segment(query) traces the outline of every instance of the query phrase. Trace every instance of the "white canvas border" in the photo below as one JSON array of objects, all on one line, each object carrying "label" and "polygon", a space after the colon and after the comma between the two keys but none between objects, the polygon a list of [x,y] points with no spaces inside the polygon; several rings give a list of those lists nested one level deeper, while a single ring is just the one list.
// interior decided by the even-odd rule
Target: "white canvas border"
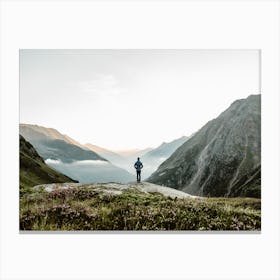
[{"label": "white canvas border", "polygon": [[[1,1],[1,191],[0,195],[1,239],[1,259],[0,275],[2,279],[279,279],[279,172],[279,1],[155,1],[151,2],[101,1]],[[21,235],[18,230],[18,111],[18,50],[25,48],[95,49],[110,48],[176,48],[201,49],[262,49],[262,233],[258,235],[198,234],[88,234],[84,235],[42,234]]]}]

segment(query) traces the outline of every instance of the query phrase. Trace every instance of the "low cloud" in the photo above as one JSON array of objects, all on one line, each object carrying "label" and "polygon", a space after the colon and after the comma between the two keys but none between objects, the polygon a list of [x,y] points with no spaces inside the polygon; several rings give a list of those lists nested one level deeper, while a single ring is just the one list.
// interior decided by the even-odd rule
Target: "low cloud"
[{"label": "low cloud", "polygon": [[110,163],[106,161],[96,160],[88,160],[76,161],[69,163],[65,163],[59,160],[50,159],[46,159],[45,162],[46,164],[55,165],[63,164],[63,165],[80,166],[94,165],[99,166],[104,166],[109,164]]},{"label": "low cloud", "polygon": [[63,163],[59,160],[50,159],[46,159],[45,162],[47,164],[60,164]]},{"label": "low cloud", "polygon": [[77,180],[82,183],[101,182],[113,182],[111,181],[120,182],[128,182],[133,180],[134,176],[123,170],[114,166],[110,162],[98,160],[89,160],[75,161],[71,163],[65,163],[58,160],[48,159],[45,162],[50,166],[63,174],[68,176],[73,179]]},{"label": "low cloud", "polygon": [[84,160],[82,161],[76,161],[70,164],[76,165],[80,165],[78,166],[85,165],[95,165],[102,166],[107,165],[110,163],[106,161],[96,160]]}]

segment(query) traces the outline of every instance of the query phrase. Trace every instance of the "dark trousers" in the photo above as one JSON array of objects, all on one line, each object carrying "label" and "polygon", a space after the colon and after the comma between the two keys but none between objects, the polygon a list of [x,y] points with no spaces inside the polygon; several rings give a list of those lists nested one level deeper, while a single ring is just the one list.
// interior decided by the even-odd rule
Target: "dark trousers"
[{"label": "dark trousers", "polygon": [[139,170],[135,171],[137,172],[137,182],[140,182],[141,180],[141,171],[137,171]]}]

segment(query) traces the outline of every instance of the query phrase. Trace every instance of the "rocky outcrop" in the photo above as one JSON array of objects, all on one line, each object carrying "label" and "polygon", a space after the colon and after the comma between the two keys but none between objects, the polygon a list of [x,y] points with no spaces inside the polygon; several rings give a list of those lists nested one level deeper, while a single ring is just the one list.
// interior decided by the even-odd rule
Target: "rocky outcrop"
[{"label": "rocky outcrop", "polygon": [[150,183],[146,182],[132,182],[127,184],[115,183],[93,183],[89,184],[73,183],[66,183],[46,184],[38,185],[33,188],[38,189],[43,189],[48,192],[51,192],[57,190],[76,188],[83,189],[83,188],[92,189],[98,191],[102,193],[113,195],[117,195],[121,194],[125,191],[129,190],[130,191],[136,191],[140,193],[149,193],[154,194],[159,193],[167,197],[176,198],[197,198],[194,196],[192,196],[184,192],[176,190],[172,188],[165,187]]}]

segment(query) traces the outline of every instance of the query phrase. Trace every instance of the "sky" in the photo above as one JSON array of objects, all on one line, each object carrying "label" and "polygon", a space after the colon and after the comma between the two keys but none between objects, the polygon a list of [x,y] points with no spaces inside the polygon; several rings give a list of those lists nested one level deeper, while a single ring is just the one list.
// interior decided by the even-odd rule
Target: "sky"
[{"label": "sky", "polygon": [[20,122],[45,126],[54,128],[82,143],[91,143],[112,150],[143,149],[149,147],[157,147],[163,142],[169,142],[184,135],[189,136],[229,107],[235,100],[245,98],[252,94],[260,94],[260,79],[259,50],[119,50],[20,50]]}]

